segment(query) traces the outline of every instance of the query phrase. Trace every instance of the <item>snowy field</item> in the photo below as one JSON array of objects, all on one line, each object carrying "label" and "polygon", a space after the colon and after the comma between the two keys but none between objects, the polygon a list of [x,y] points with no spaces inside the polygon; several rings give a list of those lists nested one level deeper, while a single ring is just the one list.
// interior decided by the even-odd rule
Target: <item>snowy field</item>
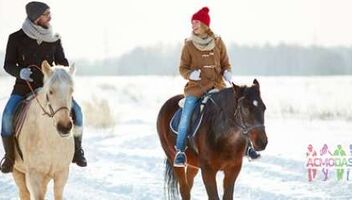
[{"label": "snowy field", "polygon": [[[84,149],[89,163],[87,168],[80,168],[71,164],[70,176],[65,189],[65,199],[80,200],[118,200],[136,199],[140,200],[159,199],[164,199],[163,185],[164,161],[164,153],[160,146],[156,131],[156,117],[161,106],[169,97],[182,92],[185,81],[178,77],[137,76],[139,77],[76,77],[76,84],[75,97],[84,109],[85,115]],[[352,76],[335,77],[257,77],[261,85],[262,97],[267,107],[266,118],[266,127],[269,143],[260,160],[251,163],[245,158],[242,170],[236,183],[235,194],[235,199],[253,199],[257,200],[284,199],[352,199],[352,171],[348,182],[345,171],[343,181],[337,181],[335,170],[331,170],[327,181],[323,181],[323,175],[320,170],[314,181],[308,183],[307,172],[304,166],[307,145],[312,143],[317,152],[326,142],[333,153],[337,144],[341,144],[349,155],[348,145],[352,143],[352,96],[351,92],[352,84]],[[17,189],[11,175],[0,174],[0,200],[18,199]],[[4,108],[14,80],[10,78],[0,77],[0,111]],[[192,191],[192,199],[202,200],[208,198],[199,173]],[[244,84],[251,84],[254,77],[239,77],[234,79],[235,83]],[[52,182],[48,189],[47,199],[53,199]],[[223,175],[218,173],[218,187],[221,188]],[[4,155],[1,147],[0,154]]]}]

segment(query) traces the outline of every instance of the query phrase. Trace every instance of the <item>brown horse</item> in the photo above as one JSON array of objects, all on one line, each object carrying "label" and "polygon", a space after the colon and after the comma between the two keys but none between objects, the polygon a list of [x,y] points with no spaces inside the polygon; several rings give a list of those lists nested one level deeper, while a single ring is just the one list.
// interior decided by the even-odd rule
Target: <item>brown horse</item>
[{"label": "brown horse", "polygon": [[178,185],[183,199],[190,199],[190,194],[194,179],[200,168],[209,199],[219,199],[216,180],[216,175],[218,171],[224,171],[224,179],[223,184],[224,190],[223,199],[233,199],[234,185],[241,168],[243,156],[246,148],[249,143],[257,150],[264,150],[267,144],[267,137],[265,132],[264,119],[264,112],[266,108],[261,98],[259,82],[255,79],[251,87],[233,85],[233,87],[224,89],[219,92],[212,95],[210,100],[205,104],[203,120],[197,133],[194,139],[198,152],[191,148],[186,149],[187,161],[187,168],[172,167],[173,160],[175,155],[175,147],[176,137],[171,131],[169,127],[170,121],[173,115],[178,108],[178,102],[184,95],[179,95],[171,98],[163,105],[159,113],[157,123],[157,128],[161,144],[167,156],[165,176],[165,182],[167,189],[167,197],[170,199],[177,199],[179,194]]}]

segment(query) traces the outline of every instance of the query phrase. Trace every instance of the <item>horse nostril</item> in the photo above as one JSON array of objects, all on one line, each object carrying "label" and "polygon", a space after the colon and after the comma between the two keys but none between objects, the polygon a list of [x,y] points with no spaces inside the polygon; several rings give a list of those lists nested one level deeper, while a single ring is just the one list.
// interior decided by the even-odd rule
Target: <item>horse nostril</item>
[{"label": "horse nostril", "polygon": [[73,124],[72,126],[72,122],[70,122],[65,125],[61,124],[63,123],[58,123],[57,126],[57,130],[63,133],[68,134],[72,128]]},{"label": "horse nostril", "polygon": [[68,123],[67,129],[70,130],[71,130],[73,125],[71,121]]},{"label": "horse nostril", "polygon": [[64,128],[65,129],[63,125],[60,123],[58,123],[57,126],[57,130],[61,132],[64,132]]},{"label": "horse nostril", "polygon": [[261,140],[261,145],[260,145],[263,151],[266,147],[268,142],[267,140],[266,140],[262,141]]}]

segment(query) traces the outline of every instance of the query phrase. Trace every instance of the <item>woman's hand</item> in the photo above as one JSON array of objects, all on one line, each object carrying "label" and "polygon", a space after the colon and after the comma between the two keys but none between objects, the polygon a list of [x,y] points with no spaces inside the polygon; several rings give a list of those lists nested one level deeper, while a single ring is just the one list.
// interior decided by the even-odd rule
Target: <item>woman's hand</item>
[{"label": "woman's hand", "polygon": [[197,70],[195,70],[190,73],[189,79],[192,80],[197,81],[201,80],[200,76],[201,70],[199,69]]},{"label": "woman's hand", "polygon": [[228,82],[231,82],[232,80],[232,75],[231,71],[225,70],[224,72],[224,76],[223,74],[225,80]]}]

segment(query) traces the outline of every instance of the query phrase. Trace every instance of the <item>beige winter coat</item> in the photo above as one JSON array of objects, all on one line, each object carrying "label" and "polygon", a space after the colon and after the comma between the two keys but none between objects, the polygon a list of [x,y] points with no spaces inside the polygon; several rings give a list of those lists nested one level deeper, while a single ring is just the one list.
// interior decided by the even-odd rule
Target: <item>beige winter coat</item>
[{"label": "beige winter coat", "polygon": [[[215,48],[209,51],[201,51],[196,48],[190,39],[186,40],[185,44],[182,51],[181,59],[179,69],[180,73],[185,79],[189,80],[187,83],[184,89],[185,97],[190,95],[200,97],[212,88],[223,89],[225,85],[223,78],[223,74],[225,70],[230,70],[231,68],[225,45],[220,37],[215,37],[215,44],[216,42]],[[194,70],[198,70],[199,68],[201,71],[200,76],[202,80],[196,81],[190,80],[189,79],[190,73]]]}]

